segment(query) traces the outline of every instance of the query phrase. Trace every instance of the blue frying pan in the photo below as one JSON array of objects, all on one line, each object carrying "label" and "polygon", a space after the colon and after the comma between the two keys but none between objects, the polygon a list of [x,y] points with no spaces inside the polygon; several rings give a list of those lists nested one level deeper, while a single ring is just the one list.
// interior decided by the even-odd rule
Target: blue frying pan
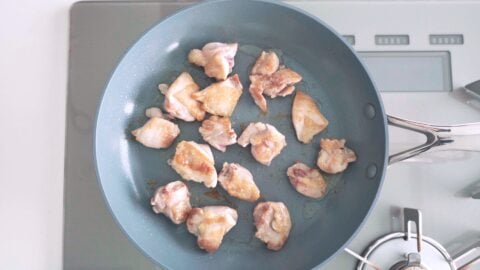
[{"label": "blue frying pan", "polygon": [[[379,193],[388,162],[387,137],[387,119],[379,95],[371,78],[355,53],[332,29],[315,17],[283,3],[266,1],[239,1],[228,0],[205,2],[185,9],[165,19],[152,28],[135,43],[117,66],[107,86],[98,111],[95,136],[95,156],[99,181],[106,201],[119,225],[135,245],[158,264],[168,269],[309,269],[324,263],[349,242],[365,221]],[[228,147],[226,154],[213,149],[217,170],[227,161],[240,163],[252,172],[262,194],[262,200],[283,201],[289,208],[293,224],[290,236],[283,249],[277,252],[270,251],[254,235],[252,212],[255,204],[231,198],[220,187],[210,190],[197,183],[187,182],[192,194],[192,206],[225,205],[237,208],[239,215],[238,223],[226,236],[220,249],[211,255],[197,248],[195,236],[189,233],[184,225],[175,225],[163,216],[154,214],[148,201],[157,187],[180,178],[166,162],[173,154],[175,145],[165,150],[148,149],[131,138],[130,131],[141,126],[146,121],[145,108],[162,105],[163,97],[157,90],[158,83],[170,83],[183,71],[189,72],[200,86],[204,87],[211,83],[200,68],[187,63],[187,54],[193,48],[201,48],[205,43],[213,41],[240,43],[233,73],[239,74],[245,90],[232,117],[233,126],[238,135],[249,122],[265,122],[273,125],[286,136],[288,145],[269,167],[261,165],[252,158],[249,150],[236,145]],[[303,81],[296,86],[313,97],[330,123],[328,129],[315,137],[311,144],[302,144],[296,139],[291,119],[292,96],[268,100],[269,114],[262,114],[248,93],[248,73],[261,50],[275,50],[284,64],[303,75]],[[313,167],[319,150],[319,140],[324,137],[346,138],[348,146],[355,150],[359,159],[342,174],[325,176],[328,182],[328,194],[321,200],[307,199],[292,188],[286,175],[286,169],[296,161],[301,161]],[[190,140],[204,143],[198,132],[199,123],[186,123],[178,120],[182,135],[175,141]]]}]

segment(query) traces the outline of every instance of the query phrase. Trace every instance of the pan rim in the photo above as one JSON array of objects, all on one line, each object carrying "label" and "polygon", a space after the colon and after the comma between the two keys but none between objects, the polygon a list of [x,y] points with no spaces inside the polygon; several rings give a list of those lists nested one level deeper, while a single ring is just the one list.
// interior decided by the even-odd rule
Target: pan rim
[{"label": "pan rim", "polygon": [[[113,210],[110,202],[107,197],[102,180],[97,156],[99,155],[97,147],[100,113],[104,104],[104,100],[112,80],[116,72],[118,67],[125,59],[136,45],[142,40],[155,28],[165,23],[178,15],[199,7],[203,7],[224,2],[233,2],[236,0],[207,0],[184,7],[173,13],[159,20],[141,34],[132,43],[123,53],[110,73],[110,74],[97,103],[97,109],[95,115],[93,138],[93,158],[96,176],[101,195],[106,204],[108,211],[119,228],[129,241],[146,257],[156,264],[167,269],[172,269],[172,267],[164,263],[159,261],[152,256],[128,233],[126,228],[121,223],[119,219]],[[383,185],[388,162],[389,144],[388,146],[389,138],[387,119],[382,99],[375,83],[365,64],[349,44],[330,26],[324,22],[318,17],[304,10],[283,1],[269,0],[241,0],[245,2],[252,2],[265,3],[292,10],[311,19],[331,32],[348,48],[350,52],[359,63],[369,82],[374,90],[374,95],[378,102],[379,106],[377,116],[382,118],[383,125],[384,143],[383,164],[377,164],[379,168],[379,180],[378,187],[369,209],[357,227],[341,247],[327,258],[313,267],[316,268],[322,267],[339,254],[358,234],[365,224],[377,202]],[[195,2],[186,2],[188,4]]]}]

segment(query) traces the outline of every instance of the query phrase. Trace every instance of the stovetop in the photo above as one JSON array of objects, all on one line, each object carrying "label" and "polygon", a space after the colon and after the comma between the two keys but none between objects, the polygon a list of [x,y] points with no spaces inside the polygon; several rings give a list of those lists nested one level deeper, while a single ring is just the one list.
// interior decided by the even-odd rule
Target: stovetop
[{"label": "stovetop", "polygon": [[[113,220],[101,196],[94,169],[92,129],[97,105],[105,84],[112,70],[126,49],[144,32],[163,17],[191,3],[184,1],[172,2],[84,2],[75,4],[71,11],[69,76],[68,91],[65,179],[64,269],[161,269],[139,252],[120,230]],[[360,252],[372,241],[381,236],[402,229],[401,209],[408,207],[421,209],[425,215],[423,227],[424,234],[440,242],[453,254],[480,235],[480,201],[471,198],[472,192],[480,190],[480,153],[439,153],[407,162],[396,164],[389,167],[380,197],[370,217],[360,232],[349,245],[350,249]],[[480,109],[472,106],[471,100],[465,93],[462,86],[480,77],[478,66],[478,51],[469,58],[458,46],[439,45],[436,50],[451,52],[452,74],[451,88],[443,91],[397,92],[383,92],[382,97],[388,113],[406,118],[439,124],[450,124],[480,121]],[[444,1],[434,4],[416,1],[376,2],[367,5],[361,1],[348,2],[310,1],[293,1],[292,3],[319,16],[343,34],[355,37],[355,49],[365,51],[374,46],[374,35],[387,33],[375,32],[375,26],[371,20],[366,19],[373,10],[385,11],[376,15],[377,19],[388,18],[396,33],[410,34],[404,31],[415,27],[398,24],[394,13],[416,10],[419,16],[426,16],[429,9],[442,11],[434,14],[442,22],[438,25],[448,25],[449,20],[459,22],[448,10],[454,15],[465,9]],[[390,149],[398,150],[422,141],[418,135],[390,128]],[[354,269],[356,262],[348,253],[341,252],[321,269]],[[464,46],[480,45],[480,33],[474,36],[450,25],[446,31],[451,34],[463,33]],[[366,30],[359,32],[348,32],[347,20],[363,22]],[[415,28],[416,35],[409,36],[409,43],[425,51],[428,42],[414,39],[420,30]],[[403,45],[391,47],[381,45],[381,51],[409,51],[410,47]],[[423,17],[421,21],[429,25],[430,30],[436,30],[431,21]],[[465,61],[476,61],[476,71],[469,68]],[[410,21],[416,17],[414,13],[403,20]],[[461,1],[465,5],[470,5],[471,1]],[[474,19],[469,17],[471,23],[475,23]]]}]

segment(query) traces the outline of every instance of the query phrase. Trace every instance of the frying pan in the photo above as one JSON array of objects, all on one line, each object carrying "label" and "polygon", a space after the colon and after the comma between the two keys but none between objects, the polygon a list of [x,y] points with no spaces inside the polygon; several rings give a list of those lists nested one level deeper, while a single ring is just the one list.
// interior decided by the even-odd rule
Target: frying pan
[{"label": "frying pan", "polygon": [[[385,171],[389,162],[398,161],[427,150],[436,145],[446,145],[454,139],[441,142],[444,137],[450,138],[436,128],[396,118],[388,119],[394,124],[427,134],[430,143],[399,154],[388,160],[387,119],[379,95],[367,71],[353,50],[331,28],[311,15],[282,3],[266,1],[206,1],[185,9],[165,19],[147,32],[133,45],[120,62],[113,73],[99,105],[95,133],[95,156],[98,178],[106,201],[116,221],[133,243],[146,255],[163,267],[170,269],[309,269],[322,264],[349,242],[363,224],[374,204],[381,188]],[[261,200],[283,201],[289,209],[293,224],[289,239],[282,250],[275,252],[268,250],[254,235],[252,212],[255,204],[241,201],[230,197],[219,187],[212,191],[197,183],[187,182],[192,195],[192,206],[225,205],[237,208],[239,215],[238,223],[225,237],[221,248],[211,255],[197,248],[196,237],[187,232],[185,225],[175,225],[162,215],[154,215],[149,204],[149,199],[157,187],[181,178],[166,163],[175,150],[175,145],[165,150],[148,149],[131,138],[130,131],[142,125],[146,121],[145,108],[162,105],[163,97],[157,90],[158,83],[170,83],[183,71],[188,71],[202,88],[213,82],[205,76],[202,70],[187,63],[187,54],[193,48],[201,48],[205,43],[213,41],[240,43],[233,72],[239,74],[245,90],[232,117],[233,126],[238,135],[249,122],[269,122],[286,136],[288,145],[269,167],[261,165],[252,158],[249,150],[236,145],[228,147],[226,154],[213,149],[217,171],[225,161],[240,163],[251,171],[262,194]],[[280,57],[282,63],[301,74],[304,80],[296,86],[314,98],[330,123],[328,129],[317,136],[311,144],[304,145],[297,141],[291,121],[292,96],[268,100],[269,110],[267,114],[261,114],[248,93],[248,73],[261,50],[275,50]],[[329,186],[327,195],[322,200],[313,200],[300,195],[291,187],[285,170],[296,161],[301,161],[313,167],[319,150],[319,139],[325,137],[345,138],[348,146],[356,151],[358,158],[343,174],[325,175]],[[203,143],[198,131],[199,123],[178,122],[182,133],[176,141],[191,140]],[[471,127],[460,127],[464,133],[479,132]]]}]

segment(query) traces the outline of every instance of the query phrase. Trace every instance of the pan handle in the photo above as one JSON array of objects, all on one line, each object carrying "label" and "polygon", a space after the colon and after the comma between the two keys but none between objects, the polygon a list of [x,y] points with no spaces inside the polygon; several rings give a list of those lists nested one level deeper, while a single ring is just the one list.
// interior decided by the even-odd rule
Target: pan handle
[{"label": "pan handle", "polygon": [[420,133],[426,136],[427,140],[424,144],[393,154],[389,156],[389,165],[398,162],[408,159],[428,151],[445,151],[449,150],[460,151],[480,151],[480,122],[446,126],[434,125],[413,121],[389,115],[387,115],[388,124],[394,126]]}]

